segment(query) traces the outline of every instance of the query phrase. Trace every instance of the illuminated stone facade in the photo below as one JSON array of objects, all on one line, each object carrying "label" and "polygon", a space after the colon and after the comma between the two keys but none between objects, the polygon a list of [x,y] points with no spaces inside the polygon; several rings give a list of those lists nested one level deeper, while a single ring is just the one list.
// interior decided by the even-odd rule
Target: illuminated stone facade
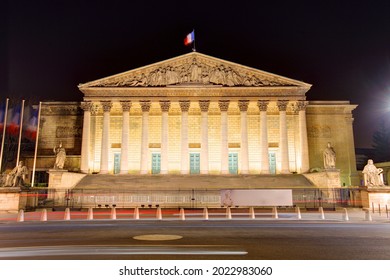
[{"label": "illuminated stone facade", "polygon": [[44,159],[58,142],[62,142],[69,156],[64,168],[85,173],[158,174],[273,174],[306,173],[313,168],[322,168],[322,151],[330,141],[338,153],[336,167],[341,171],[341,182],[347,185],[357,185],[352,123],[352,110],[357,107],[346,102],[306,101],[306,93],[312,85],[194,52],[171,59],[116,75],[79,85],[79,89],[84,94],[83,103],[43,102],[41,133],[39,144],[40,155],[38,166],[45,168],[49,161]]}]

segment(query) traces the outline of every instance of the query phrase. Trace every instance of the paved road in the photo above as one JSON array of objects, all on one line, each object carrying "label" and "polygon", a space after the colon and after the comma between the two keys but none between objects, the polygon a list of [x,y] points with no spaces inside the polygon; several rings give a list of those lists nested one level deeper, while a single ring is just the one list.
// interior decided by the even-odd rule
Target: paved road
[{"label": "paved road", "polygon": [[273,220],[216,220],[210,221],[193,220],[189,221],[165,220],[96,220],[92,221],[80,220],[71,221],[29,222],[20,223],[6,222],[0,223],[0,259],[165,259],[294,259],[298,260],[313,259],[390,259],[390,225],[388,221],[377,222],[305,221]]}]

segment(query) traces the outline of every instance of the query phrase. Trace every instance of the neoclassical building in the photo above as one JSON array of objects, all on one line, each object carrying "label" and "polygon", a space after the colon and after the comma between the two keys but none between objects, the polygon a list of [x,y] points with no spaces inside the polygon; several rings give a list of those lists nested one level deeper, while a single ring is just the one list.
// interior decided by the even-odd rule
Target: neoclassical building
[{"label": "neoclassical building", "polygon": [[306,94],[312,85],[306,83],[255,69],[195,52],[177,57],[108,77],[78,85],[83,95],[83,102],[44,102],[42,108],[42,122],[40,130],[38,167],[42,170],[50,166],[51,151],[60,141],[67,150],[68,156],[65,169],[84,173],[117,174],[274,174],[306,173],[311,170],[323,167],[322,152],[330,141],[337,154],[336,168],[340,169],[341,181],[344,185],[358,185],[354,148],[352,111],[357,107],[346,101],[306,101]]}]

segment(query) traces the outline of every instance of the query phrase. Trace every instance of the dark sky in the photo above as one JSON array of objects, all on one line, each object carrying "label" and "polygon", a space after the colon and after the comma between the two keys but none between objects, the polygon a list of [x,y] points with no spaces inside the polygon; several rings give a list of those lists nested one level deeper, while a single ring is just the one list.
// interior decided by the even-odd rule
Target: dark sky
[{"label": "dark sky", "polygon": [[77,88],[79,84],[187,53],[191,50],[183,45],[183,38],[195,27],[196,47],[198,52],[313,84],[307,95],[309,100],[348,100],[360,106],[354,112],[355,143],[357,147],[370,147],[372,133],[381,119],[390,119],[390,95],[390,0],[364,1],[236,1],[232,2],[222,1],[103,1],[9,0],[0,7],[1,40],[0,49],[0,92],[2,97],[23,98],[34,101],[45,100],[78,101],[83,97]]}]

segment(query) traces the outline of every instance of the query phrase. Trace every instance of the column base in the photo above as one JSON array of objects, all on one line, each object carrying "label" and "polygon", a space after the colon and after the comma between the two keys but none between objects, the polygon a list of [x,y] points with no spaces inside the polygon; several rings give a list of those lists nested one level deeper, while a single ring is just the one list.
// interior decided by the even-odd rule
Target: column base
[{"label": "column base", "polygon": [[279,174],[290,174],[292,173],[288,170],[283,170],[279,172],[281,173]]},{"label": "column base", "polygon": [[222,175],[229,175],[229,171],[228,170],[224,170],[219,173]]},{"label": "column base", "polygon": [[101,174],[108,174],[109,173],[108,170],[102,170],[98,173]]},{"label": "column base", "polygon": [[268,170],[262,170],[261,169],[260,174],[270,174],[270,171]]},{"label": "column base", "polygon": [[189,174],[189,170],[181,170],[181,174],[184,175],[188,175]]},{"label": "column base", "polygon": [[89,174],[90,173],[89,170],[80,170],[81,173],[85,174]]},{"label": "column base", "polygon": [[141,170],[140,173],[142,175],[148,174],[148,171],[146,170]]},{"label": "column base", "polygon": [[168,175],[168,171],[166,170],[160,170],[160,174],[166,175],[167,173]]},{"label": "column base", "polygon": [[240,173],[240,174],[245,175],[249,174],[249,170],[242,170]]},{"label": "column base", "polygon": [[128,174],[129,173],[128,170],[122,170],[121,169],[120,174]]},{"label": "column base", "polygon": [[209,171],[207,170],[202,170],[201,169],[200,174],[204,175],[208,175],[209,173]]}]

